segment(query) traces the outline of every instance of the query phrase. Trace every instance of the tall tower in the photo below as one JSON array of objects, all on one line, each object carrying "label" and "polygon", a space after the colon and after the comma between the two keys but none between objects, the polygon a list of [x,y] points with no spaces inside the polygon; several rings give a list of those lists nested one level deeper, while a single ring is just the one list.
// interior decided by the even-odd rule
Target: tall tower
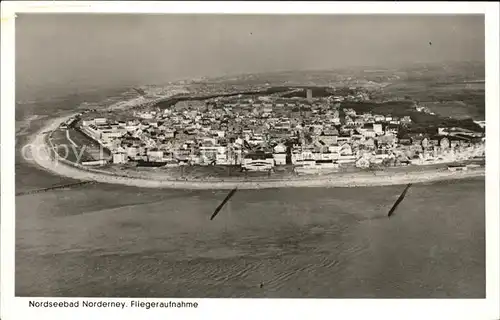
[{"label": "tall tower", "polygon": [[313,97],[312,93],[312,89],[307,89],[307,96],[306,94],[307,100],[310,102],[311,101]]}]

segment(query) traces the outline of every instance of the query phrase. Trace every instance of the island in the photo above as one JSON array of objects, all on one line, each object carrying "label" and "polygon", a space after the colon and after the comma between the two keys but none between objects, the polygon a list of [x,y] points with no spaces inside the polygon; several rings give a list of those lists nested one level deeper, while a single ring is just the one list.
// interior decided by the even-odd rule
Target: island
[{"label": "island", "polygon": [[[469,79],[416,77],[411,71],[397,72],[363,70],[354,77],[338,73],[322,73],[305,81],[289,74],[240,76],[235,78],[205,79],[172,83],[164,87],[148,86],[133,89],[135,96],[106,106],[80,106],[77,111],[50,120],[33,138],[29,145],[31,160],[44,169],[72,178],[145,187],[205,189],[301,187],[348,187],[412,183],[480,176],[484,175],[485,153],[485,120],[447,114],[451,104],[466,104],[463,92],[469,90],[469,98],[484,91],[484,83]],[[423,97],[416,84],[423,83],[431,90],[430,97]],[[444,93],[453,99],[442,98]]]}]

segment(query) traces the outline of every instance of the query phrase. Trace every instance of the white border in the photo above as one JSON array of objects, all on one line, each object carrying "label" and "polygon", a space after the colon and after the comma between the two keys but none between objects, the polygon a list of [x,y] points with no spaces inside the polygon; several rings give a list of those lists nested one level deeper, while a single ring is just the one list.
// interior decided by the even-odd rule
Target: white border
[{"label": "white border", "polygon": [[[117,317],[135,319],[139,316],[162,319],[176,317],[188,319],[217,317],[227,319],[253,319],[258,316],[291,319],[318,318],[358,318],[379,317],[400,319],[499,319],[499,237],[498,233],[499,219],[498,185],[499,179],[499,139],[498,123],[499,119],[498,39],[499,23],[498,17],[499,3],[472,2],[466,3],[434,2],[430,3],[374,2],[352,2],[336,3],[316,2],[270,3],[184,2],[36,2],[2,2],[1,49],[1,166],[1,245],[1,319],[86,319],[94,317]],[[486,34],[486,90],[487,104],[486,108],[487,130],[486,202],[487,280],[487,299],[467,300],[362,300],[350,299],[336,300],[316,299],[298,300],[204,299],[199,300],[199,309],[157,310],[126,309],[122,312],[111,309],[60,309],[42,310],[27,307],[27,298],[14,298],[14,232],[15,228],[14,165],[14,88],[14,18],[16,12],[57,13],[234,13],[300,14],[309,13],[323,14],[328,13],[421,13],[445,14],[472,13],[485,14]],[[75,299],[58,299],[62,301],[69,301]]]},{"label": "white border", "polygon": [[303,1],[289,2],[285,4],[278,1],[259,2],[255,1],[189,1],[185,2],[181,1],[164,2],[160,1],[130,1],[123,3],[112,1],[30,1],[19,3],[6,1],[9,8],[16,12],[33,13],[151,13],[219,13],[246,14],[323,14],[328,13],[361,14],[386,13],[390,14],[407,13],[466,14],[481,14],[487,12],[489,8],[494,10],[495,5],[487,2],[462,2],[452,3],[443,1],[437,2],[412,2],[404,3],[390,2],[380,3],[367,1],[363,2],[325,2]]}]

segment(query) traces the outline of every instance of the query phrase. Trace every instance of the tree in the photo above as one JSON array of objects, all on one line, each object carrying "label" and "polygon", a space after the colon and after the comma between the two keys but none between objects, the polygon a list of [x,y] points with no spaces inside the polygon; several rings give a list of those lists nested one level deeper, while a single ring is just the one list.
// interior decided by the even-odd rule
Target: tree
[{"label": "tree", "polygon": [[311,144],[313,140],[311,135],[307,133],[306,133],[304,138],[305,138],[307,144]]}]

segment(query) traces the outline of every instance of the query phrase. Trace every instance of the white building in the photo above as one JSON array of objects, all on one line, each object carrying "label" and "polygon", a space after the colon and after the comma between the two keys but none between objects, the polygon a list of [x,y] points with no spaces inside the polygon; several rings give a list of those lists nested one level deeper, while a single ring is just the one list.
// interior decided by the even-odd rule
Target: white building
[{"label": "white building", "polygon": [[346,143],[350,143],[351,141],[351,137],[349,136],[339,136],[337,139],[337,143],[340,145],[342,145]]},{"label": "white building", "polygon": [[153,119],[155,115],[155,113],[153,112],[139,112],[141,113],[137,113],[136,116],[143,119]]},{"label": "white building", "polygon": [[216,149],[217,149],[216,154],[216,164],[221,165],[225,165],[229,164],[230,161],[228,157],[228,148],[224,146],[217,146]]},{"label": "white building", "polygon": [[297,151],[292,152],[291,157],[292,164],[296,165],[299,164],[303,164],[305,160],[306,161],[308,160],[315,161],[313,154],[313,152],[305,150],[303,151],[299,151],[295,150]]},{"label": "white building", "polygon": [[330,146],[336,144],[337,142],[338,136],[336,135],[324,134],[326,135],[322,135],[318,136],[318,140],[323,142],[326,146]]},{"label": "white building", "polygon": [[274,153],[286,153],[286,146],[282,144],[279,144],[275,146],[273,150],[274,150]]},{"label": "white building", "polygon": [[263,154],[258,153],[256,154],[248,154],[243,158],[242,165],[243,168],[250,171],[264,171],[269,170],[273,168],[275,162],[273,156],[269,154]]},{"label": "white building", "polygon": [[113,153],[113,163],[118,164],[122,163],[126,163],[128,159],[127,156],[128,155],[124,152],[115,152],[117,153]]},{"label": "white building", "polygon": [[275,154],[277,153],[273,154],[274,162],[275,160],[275,165],[279,166],[280,165],[286,165],[286,154]]},{"label": "white building", "polygon": [[100,140],[101,138],[101,132],[94,124],[90,124],[90,125],[82,127],[82,131],[89,136],[95,140]]},{"label": "white building", "polygon": [[164,152],[161,150],[148,150],[147,152],[148,160],[151,161],[161,161],[163,160]]},{"label": "white building", "polygon": [[94,121],[95,124],[98,125],[102,125],[107,123],[107,119],[105,118],[95,118]]},{"label": "white building", "polygon": [[163,132],[166,139],[167,138],[173,138],[175,135],[175,130],[171,129],[168,129]]},{"label": "white building", "polygon": [[353,155],[352,148],[348,143],[341,145],[338,151],[339,154],[342,155]]},{"label": "white building", "polygon": [[252,145],[260,145],[264,143],[264,139],[263,136],[259,135],[253,135],[249,140],[248,138],[248,143]]},{"label": "white building", "polygon": [[286,150],[286,146],[282,144],[279,144],[273,148],[274,154],[273,152],[273,156],[275,163],[275,165],[286,165],[286,156],[287,158]]},{"label": "white building", "polygon": [[139,126],[138,124],[128,124],[124,126],[125,130],[128,132],[133,132],[137,130],[138,130]]},{"label": "white building", "polygon": [[106,141],[104,142],[109,142],[114,139],[122,137],[124,133],[120,130],[105,130],[101,131],[101,140]]},{"label": "white building", "polygon": [[138,148],[133,146],[126,148],[126,152],[127,156],[133,159],[135,159],[138,153]]},{"label": "white building", "polygon": [[214,161],[217,161],[218,147],[216,146],[212,146],[206,145],[200,147],[200,151],[202,163],[207,164],[208,164]]},{"label": "white building", "polygon": [[376,136],[376,132],[372,129],[359,129],[359,133],[365,137],[366,138],[374,138]]},{"label": "white building", "polygon": [[340,154],[338,159],[338,163],[352,163],[356,161],[356,156],[354,155],[344,155]]}]

